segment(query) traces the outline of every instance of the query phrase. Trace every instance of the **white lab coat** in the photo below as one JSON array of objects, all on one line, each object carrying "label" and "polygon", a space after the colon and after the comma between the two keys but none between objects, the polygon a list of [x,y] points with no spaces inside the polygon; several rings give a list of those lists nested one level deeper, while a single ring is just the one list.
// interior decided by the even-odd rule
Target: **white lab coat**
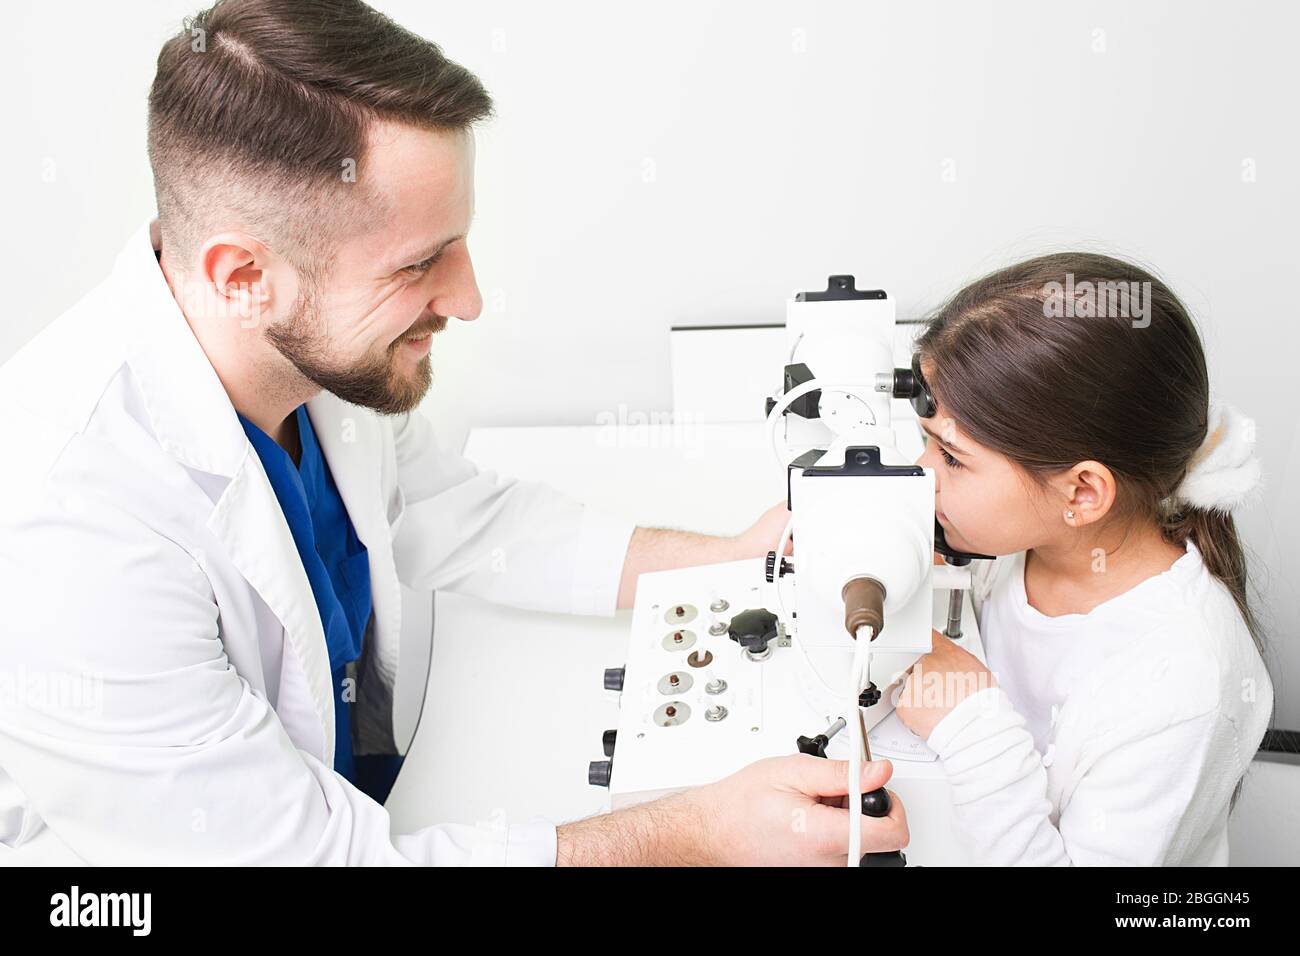
[{"label": "white lab coat", "polygon": [[[336,745],[328,652],[312,592],[276,497],[220,382],[171,295],[155,259],[156,223],[132,236],[109,278],[0,368],[0,835],[0,862],[401,864],[554,863],[555,826],[543,821],[488,826],[444,825],[394,835],[386,810],[331,770]],[[406,753],[414,727],[399,728],[395,713],[424,695],[432,634],[403,634],[401,588],[453,590],[523,607],[579,613],[612,613],[632,523],[600,514],[543,485],[503,479],[439,449],[422,414],[382,417],[322,393],[307,404],[313,427],[358,535],[368,549],[374,609],[356,676],[353,733],[356,753]]]}]

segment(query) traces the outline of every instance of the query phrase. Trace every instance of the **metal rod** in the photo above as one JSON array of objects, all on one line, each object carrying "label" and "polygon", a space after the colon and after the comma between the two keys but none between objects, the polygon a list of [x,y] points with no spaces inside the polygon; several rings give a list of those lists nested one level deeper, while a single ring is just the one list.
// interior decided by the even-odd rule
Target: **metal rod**
[{"label": "metal rod", "polygon": [[846,727],[847,723],[843,717],[837,719],[824,731],[824,735],[828,740]]},{"label": "metal rod", "polygon": [[962,635],[961,622],[963,606],[963,589],[955,588],[950,589],[947,624],[943,633],[951,640],[955,641],[961,639]]}]

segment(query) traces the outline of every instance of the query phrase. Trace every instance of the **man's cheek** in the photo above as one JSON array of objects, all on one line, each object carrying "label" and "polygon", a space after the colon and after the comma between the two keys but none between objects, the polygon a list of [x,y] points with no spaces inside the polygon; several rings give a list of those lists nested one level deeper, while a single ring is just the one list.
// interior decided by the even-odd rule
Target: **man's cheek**
[{"label": "man's cheek", "polygon": [[385,296],[378,301],[359,304],[352,314],[359,316],[354,324],[355,339],[367,351],[381,351],[387,349],[406,331],[419,315],[419,308],[404,302],[407,297],[399,292]]}]

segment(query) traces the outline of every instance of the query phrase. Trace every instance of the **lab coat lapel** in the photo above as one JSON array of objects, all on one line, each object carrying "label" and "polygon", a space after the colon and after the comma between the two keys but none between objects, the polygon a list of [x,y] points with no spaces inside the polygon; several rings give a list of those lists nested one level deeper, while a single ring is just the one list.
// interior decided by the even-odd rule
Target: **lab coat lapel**
[{"label": "lab coat lapel", "polygon": [[213,510],[207,525],[221,542],[231,560],[282,624],[288,641],[301,662],[313,708],[320,721],[323,734],[322,762],[332,766],[336,746],[334,700],[327,645],[315,598],[288,524],[258,456],[250,447],[247,457]]},{"label": "lab coat lapel", "polygon": [[322,392],[307,403],[307,410],[324,457],[358,536],[368,550],[374,620],[372,653],[387,686],[392,687],[397,672],[401,622],[401,593],[392,556],[392,540],[385,499],[381,469],[384,461],[380,424],[373,412],[348,404],[330,393]]}]

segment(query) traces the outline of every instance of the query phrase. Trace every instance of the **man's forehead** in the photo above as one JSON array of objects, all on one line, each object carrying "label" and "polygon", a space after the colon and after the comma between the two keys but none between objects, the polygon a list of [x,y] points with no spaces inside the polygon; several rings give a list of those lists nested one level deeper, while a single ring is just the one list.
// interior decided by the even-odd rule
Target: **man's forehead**
[{"label": "man's forehead", "polygon": [[474,158],[474,138],[472,130],[448,130],[426,129],[398,123],[378,121],[368,127],[366,165],[372,168],[370,175],[389,181],[411,181],[441,174],[454,179]]},{"label": "man's forehead", "polygon": [[473,172],[474,144],[472,131],[436,131],[380,122],[371,129],[366,159],[358,176],[365,179],[368,197],[381,207],[377,229],[365,238],[364,245],[377,255],[418,254],[421,249],[466,231],[473,213]]}]

